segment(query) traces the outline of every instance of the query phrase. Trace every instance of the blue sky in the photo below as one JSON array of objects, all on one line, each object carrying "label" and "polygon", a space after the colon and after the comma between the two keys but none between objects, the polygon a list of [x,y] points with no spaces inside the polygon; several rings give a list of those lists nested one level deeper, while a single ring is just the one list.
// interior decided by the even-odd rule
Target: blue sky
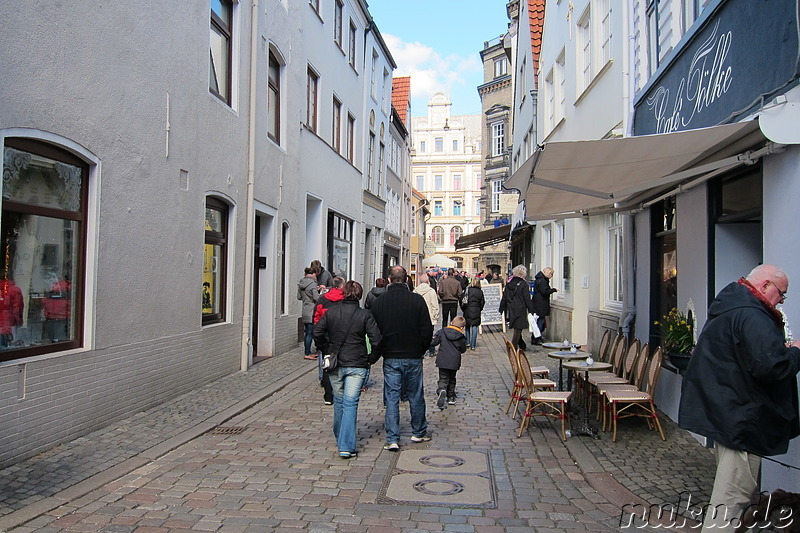
[{"label": "blue sky", "polygon": [[450,95],[453,115],[478,114],[482,111],[476,87],[484,83],[480,55],[484,43],[507,32],[508,20],[505,7],[508,0],[367,0],[370,11],[398,67],[394,72],[395,76],[411,76],[411,94],[412,116],[426,116],[429,96],[440,90]]}]

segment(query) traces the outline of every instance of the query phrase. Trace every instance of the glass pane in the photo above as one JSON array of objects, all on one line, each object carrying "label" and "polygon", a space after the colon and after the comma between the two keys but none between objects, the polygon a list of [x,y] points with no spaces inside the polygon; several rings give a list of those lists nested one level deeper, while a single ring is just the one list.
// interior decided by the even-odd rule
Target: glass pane
[{"label": "glass pane", "polygon": [[76,166],[57,161],[38,155],[7,147],[4,151],[3,174],[3,198],[27,204],[79,212],[81,205],[82,169]]},{"label": "glass pane", "polygon": [[219,32],[219,30],[212,24],[210,34],[210,54],[211,58],[210,71],[209,87],[214,90],[220,95],[226,98],[228,97],[227,78],[228,80],[228,47],[227,38]]},{"label": "glass pane", "polygon": [[213,12],[223,21],[227,24],[230,24],[230,7],[227,2],[224,3],[220,0],[210,0],[210,5]]},{"label": "glass pane", "polygon": [[205,212],[205,230],[209,231],[213,231],[219,233],[223,233],[224,229],[223,220],[223,213],[219,210],[208,207],[206,207]]},{"label": "glass pane", "polygon": [[219,245],[206,244],[204,248],[204,263],[203,276],[202,299],[202,314],[208,315],[220,314],[221,272],[218,270],[221,264],[221,253],[222,247]]},{"label": "glass pane", "polygon": [[35,215],[4,211],[2,215],[2,270],[0,274],[0,349],[4,350],[76,340],[75,316],[77,311],[76,296],[82,288],[73,284],[78,278],[78,250],[80,226],[78,222]]},{"label": "glass pane", "polygon": [[336,239],[333,242],[333,271],[337,276],[341,276],[347,279],[350,277],[349,271],[350,243]]}]

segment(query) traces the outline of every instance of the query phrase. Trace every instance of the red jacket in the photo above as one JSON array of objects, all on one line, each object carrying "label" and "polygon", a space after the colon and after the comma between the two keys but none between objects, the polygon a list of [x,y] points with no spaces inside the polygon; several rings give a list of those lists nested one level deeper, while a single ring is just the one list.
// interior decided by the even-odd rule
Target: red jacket
[{"label": "red jacket", "polygon": [[23,321],[23,313],[24,303],[22,293],[19,287],[11,280],[0,280],[0,334],[9,335],[12,333],[12,327],[22,325]]},{"label": "red jacket", "polygon": [[312,323],[316,324],[328,310],[333,303],[339,302],[344,299],[342,288],[332,288],[318,298],[315,310]]}]

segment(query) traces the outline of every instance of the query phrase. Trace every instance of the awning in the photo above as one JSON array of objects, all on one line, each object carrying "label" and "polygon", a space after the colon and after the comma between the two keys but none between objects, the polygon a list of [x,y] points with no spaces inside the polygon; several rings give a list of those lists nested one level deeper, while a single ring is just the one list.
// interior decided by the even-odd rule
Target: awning
[{"label": "awning", "polygon": [[551,219],[585,215],[608,209],[632,207],[635,199],[641,199],[645,193],[657,194],[669,186],[712,171],[752,162],[762,154],[747,151],[764,146],[766,138],[759,127],[758,119],[737,123],[664,134],[599,140],[548,143],[533,154],[504,184],[505,188],[519,190],[524,200],[527,220]]},{"label": "awning", "polygon": [[458,238],[455,244],[455,249],[458,251],[466,249],[495,244],[509,240],[511,224],[506,224],[500,226],[477,232]]}]

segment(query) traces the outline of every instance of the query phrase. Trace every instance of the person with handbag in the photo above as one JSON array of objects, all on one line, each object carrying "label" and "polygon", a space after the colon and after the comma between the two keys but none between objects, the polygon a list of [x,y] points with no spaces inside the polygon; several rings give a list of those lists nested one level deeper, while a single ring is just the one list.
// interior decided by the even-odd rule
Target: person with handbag
[{"label": "person with handbag", "polygon": [[[359,302],[363,295],[363,288],[357,281],[346,281],[343,290],[344,299],[337,305],[330,307],[315,325],[313,335],[315,341],[322,351],[329,364],[328,368],[323,367],[329,376],[333,392],[334,415],[333,430],[336,439],[340,457],[348,459],[357,457],[357,412],[361,391],[368,378],[370,366],[381,357],[377,349],[383,337],[370,311],[359,308]],[[372,348],[372,353],[368,354],[367,337]]]},{"label": "person with handbag", "polygon": [[526,280],[527,270],[523,265],[517,265],[512,270],[512,275],[505,287],[499,308],[499,313],[506,313],[506,319],[512,332],[512,337],[511,341],[514,347],[524,349],[522,337],[522,330],[527,330],[529,326],[527,314],[535,312],[529,289],[529,285]]}]

